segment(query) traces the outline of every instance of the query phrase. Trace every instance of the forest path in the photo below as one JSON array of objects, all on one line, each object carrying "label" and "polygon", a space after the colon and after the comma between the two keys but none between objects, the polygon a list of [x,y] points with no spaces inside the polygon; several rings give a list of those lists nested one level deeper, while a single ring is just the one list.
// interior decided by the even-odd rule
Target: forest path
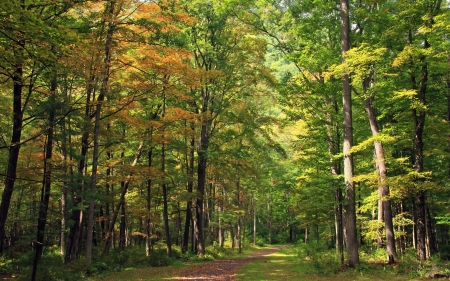
[{"label": "forest path", "polygon": [[193,269],[183,276],[173,280],[184,281],[203,281],[207,280],[222,281],[235,281],[235,274],[238,269],[245,264],[256,259],[271,255],[281,249],[280,245],[263,249],[246,258],[236,259],[220,260],[200,266],[191,268]]}]

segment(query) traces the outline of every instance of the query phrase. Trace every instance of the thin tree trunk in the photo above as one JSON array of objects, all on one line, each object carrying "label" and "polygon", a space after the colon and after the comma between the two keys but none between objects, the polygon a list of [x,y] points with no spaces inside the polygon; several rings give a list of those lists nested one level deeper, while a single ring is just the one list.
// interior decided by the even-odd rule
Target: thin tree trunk
[{"label": "thin tree trunk", "polygon": [[232,249],[234,249],[236,244],[235,241],[235,236],[234,227],[232,223],[231,222],[229,223],[230,227],[230,233],[231,241]]},{"label": "thin tree trunk", "polygon": [[[187,189],[188,194],[191,195],[193,190],[194,182],[194,165],[195,157],[194,159],[195,149],[195,124],[191,122],[190,127],[192,135],[190,136],[189,145],[189,155],[190,156],[186,155],[187,173],[188,178]],[[188,201],[187,199],[186,216],[185,225],[184,229],[183,238],[182,251],[183,253],[187,252],[188,248],[189,240],[190,227],[192,216],[192,199],[190,195]]]},{"label": "thin tree trunk", "polygon": [[430,208],[428,207],[426,208],[427,220],[427,227],[428,239],[427,239],[429,246],[429,252],[430,256],[437,253],[438,252],[438,248],[436,236],[435,225],[433,219],[433,217],[431,215]]},{"label": "thin tree trunk", "polygon": [[304,243],[307,244],[308,242],[309,237],[308,236],[308,227],[305,227],[305,232]]},{"label": "thin tree trunk", "polygon": [[33,267],[32,272],[31,281],[35,281],[36,277],[39,260],[42,254],[44,242],[45,228],[50,197],[51,186],[52,178],[52,165],[51,163],[53,147],[53,138],[54,140],[53,130],[55,115],[55,111],[53,105],[55,101],[56,90],[57,86],[56,81],[56,74],[51,84],[51,95],[49,99],[52,106],[50,107],[52,108],[49,113],[47,135],[47,142],[45,150],[44,172],[40,203],[39,210],[39,215],[37,229],[37,234],[36,241],[34,241],[35,247],[35,254],[33,262]]},{"label": "thin tree trunk", "polygon": [[[330,158],[330,165],[331,175],[335,178],[339,177],[341,174],[341,167],[338,161],[336,161],[334,157],[339,153],[340,149],[340,137],[339,128],[335,124],[333,116],[338,113],[336,98],[333,96],[331,102],[326,96],[324,99],[324,103],[327,109],[333,109],[333,113],[330,113],[330,111],[325,111],[325,117],[327,124],[328,151]],[[335,200],[336,202],[334,207],[335,229],[335,233],[336,241],[335,239],[336,251],[340,255],[342,264],[344,263],[343,240],[343,229],[342,196],[342,191],[339,183],[337,179],[334,179],[332,183],[335,187]]]},{"label": "thin tree trunk", "polygon": [[[417,234],[416,238],[417,248],[417,257],[420,262],[426,260],[426,194],[426,190],[419,190],[416,194],[416,228]],[[420,174],[424,171],[424,165],[423,161],[424,159],[423,148],[424,144],[423,139],[423,133],[426,115],[426,111],[413,108],[413,118],[415,130],[414,145],[414,152],[416,172]],[[418,89],[418,101],[425,107],[426,105],[425,98],[427,89],[428,75],[428,67],[425,56],[421,56],[422,67],[421,71],[420,86]],[[416,78],[412,72],[411,75],[411,80],[413,88],[417,89],[417,85]],[[430,46],[427,40],[425,40],[424,45],[425,50],[430,47]],[[416,179],[417,182],[421,182],[421,179]]]},{"label": "thin tree trunk", "polygon": [[98,160],[99,156],[99,141],[100,129],[101,111],[105,96],[107,92],[110,73],[112,39],[115,27],[114,21],[112,21],[115,11],[115,0],[111,0],[109,4],[108,16],[110,20],[108,27],[106,38],[104,56],[104,64],[102,72],[102,79],[100,93],[96,100],[93,139],[93,155],[91,176],[90,195],[91,198],[89,204],[87,226],[86,251],[86,264],[90,265],[92,261],[92,243],[94,227],[94,222],[95,200],[97,181]]},{"label": "thin tree trunk", "polygon": [[[353,180],[353,158],[350,150],[353,144],[352,113],[351,86],[349,73],[345,73],[343,80],[343,104],[344,126],[344,143],[343,147],[344,161],[344,175],[346,188],[345,193],[347,201],[346,210],[346,225],[345,230],[346,244],[348,256],[348,264],[353,267],[359,264],[358,243],[357,239],[356,222],[355,190]],[[342,60],[345,64],[345,56],[350,47],[350,34],[349,9],[348,0],[340,0],[341,35],[341,40]]]},{"label": "thin tree trunk", "polygon": [[[416,173],[421,174],[424,170],[424,154],[423,149],[424,145],[423,138],[423,133],[426,116],[426,98],[428,79],[428,64],[426,55],[422,55],[420,58],[421,76],[418,84],[413,70],[410,72],[412,87],[417,90],[417,98],[421,105],[419,109],[413,108],[413,118],[415,130],[414,145]],[[417,257],[419,261],[424,261],[426,258],[426,198],[427,200],[426,190],[419,190],[416,195],[417,205]],[[432,7],[429,15],[429,19],[426,24],[431,28],[434,23],[433,17],[439,12],[442,1],[435,1]],[[423,40],[423,48],[428,49],[431,47],[427,39]],[[412,42],[412,33],[410,30],[408,39],[410,44]],[[421,182],[424,180],[417,178],[416,182]]]},{"label": "thin tree trunk", "polygon": [[[148,213],[145,220],[146,246],[146,257],[150,256],[151,239],[150,226],[150,221],[151,199],[151,195],[152,179],[149,177],[146,184],[147,191],[146,196],[146,209]],[[151,146],[150,146],[147,153],[148,157],[148,167],[151,168],[152,166],[153,151],[153,147]],[[152,129],[150,129],[149,135],[152,136]]]},{"label": "thin tree trunk", "polygon": [[[389,196],[389,187],[387,183],[387,170],[383,146],[381,142],[375,139],[374,144],[374,152],[375,164],[378,176],[379,204],[379,215],[378,219],[384,221],[386,236],[386,246],[387,260],[390,265],[397,260],[397,256],[395,244],[395,239],[393,223],[391,202]],[[374,99],[374,95],[369,95],[364,102],[366,111],[368,115],[372,135],[375,137],[379,135],[379,126],[377,121],[375,109],[373,105]],[[373,86],[374,72],[373,66],[371,68],[370,73],[363,83],[364,95],[366,96],[369,88]],[[381,244],[381,239],[379,239],[378,244]]]},{"label": "thin tree trunk", "polygon": [[[110,241],[112,237],[113,232],[115,223],[118,216],[119,211],[125,200],[125,196],[127,192],[129,184],[130,184],[133,174],[134,173],[130,172],[126,179],[121,192],[119,201],[114,211],[113,215],[111,219],[110,226],[106,235],[102,251],[102,254],[107,254],[109,250],[110,245]],[[131,166],[133,167],[136,165],[139,160],[143,147],[143,142],[142,140],[136,152],[134,160]]]},{"label": "thin tree trunk", "polygon": [[[163,201],[163,215],[165,235],[167,250],[167,256],[170,257],[172,256],[172,250],[170,234],[169,222],[168,213],[167,190],[167,186],[165,180],[165,142],[164,135],[165,131],[163,128],[162,135],[162,140],[163,138],[161,149],[161,171],[163,175],[162,183]],[[165,95],[163,92],[162,111],[162,117],[164,120],[165,114]]]},{"label": "thin tree trunk", "polygon": [[[209,143],[208,125],[209,121],[205,121],[206,123],[202,124],[201,128],[200,147],[198,153],[198,158],[197,175],[198,179],[197,184],[196,214],[195,234],[196,238],[197,246],[197,253],[204,256],[205,252],[203,223],[204,217],[204,202],[206,179],[207,157],[207,151]],[[205,103],[203,110],[207,111],[207,100]]]},{"label": "thin tree trunk", "polygon": [[[67,151],[67,141],[65,133],[66,129],[66,123],[64,119],[61,122],[61,126],[63,137],[61,148],[61,153],[63,156],[63,174],[64,180],[61,188],[60,211],[60,217],[61,215],[60,222],[60,253],[62,257],[65,257],[66,251],[66,219],[67,207],[68,173],[67,156],[68,158]],[[69,137],[69,144],[71,141]],[[71,167],[71,174],[73,171]]]},{"label": "thin tree trunk", "polygon": [[256,222],[257,224],[256,207],[256,199],[254,199],[253,202],[253,246],[256,247],[256,240],[257,234],[256,229],[257,231]]},{"label": "thin tree trunk", "polygon": [[[126,219],[125,200],[124,202],[121,206],[120,226],[119,229],[119,249],[120,251],[124,251],[127,243],[126,226]],[[123,183],[122,186],[123,189],[123,185],[126,183]]]},{"label": "thin tree trunk", "polygon": [[[77,170],[78,178],[73,180],[72,181],[76,187],[72,189],[71,195],[72,199],[72,211],[70,219],[73,222],[69,233],[66,253],[65,258],[66,263],[76,259],[80,253],[82,232],[83,213],[81,205],[82,203],[82,195],[84,189],[86,170],[87,155],[89,144],[89,132],[85,127],[81,139],[81,148]],[[91,104],[91,96],[95,89],[95,76],[91,75],[90,81],[88,82],[86,94],[86,99],[84,117],[86,123],[90,118]]]},{"label": "thin tree trunk", "polygon": [[[237,223],[236,240],[239,254],[242,250],[241,247],[241,218],[239,214],[238,213]],[[237,192],[236,197],[236,205],[238,209],[242,206],[239,205],[241,204],[240,199],[240,180],[239,171],[236,185],[237,190],[235,191]]]},{"label": "thin tree trunk", "polygon": [[219,247],[223,248],[224,247],[225,235],[225,222],[222,215],[223,215],[225,210],[224,203],[225,201],[226,203],[226,193],[225,186],[222,186],[222,197],[220,201],[219,208]]},{"label": "thin tree trunk", "polygon": [[4,229],[10,205],[16,178],[16,173],[19,155],[23,119],[22,100],[23,78],[23,74],[22,63],[16,64],[14,73],[12,78],[13,84],[13,124],[11,142],[9,149],[8,163],[7,170],[4,182],[5,183],[5,187],[3,191],[0,207],[0,254],[3,250],[3,243],[5,235]]}]

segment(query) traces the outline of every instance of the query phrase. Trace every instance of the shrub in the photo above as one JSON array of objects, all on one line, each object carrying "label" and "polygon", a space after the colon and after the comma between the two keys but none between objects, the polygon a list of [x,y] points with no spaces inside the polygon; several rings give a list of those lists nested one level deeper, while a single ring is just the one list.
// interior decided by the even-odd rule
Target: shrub
[{"label": "shrub", "polygon": [[307,244],[299,244],[296,249],[299,257],[309,260],[310,267],[308,267],[308,273],[313,274],[333,274],[338,272],[340,268],[340,263],[339,259],[336,255],[335,250],[330,250],[326,244],[318,242],[312,242]]},{"label": "shrub", "polygon": [[159,249],[150,253],[150,257],[148,257],[148,264],[154,267],[165,266],[172,264],[173,260],[167,256],[166,250],[164,249]]}]

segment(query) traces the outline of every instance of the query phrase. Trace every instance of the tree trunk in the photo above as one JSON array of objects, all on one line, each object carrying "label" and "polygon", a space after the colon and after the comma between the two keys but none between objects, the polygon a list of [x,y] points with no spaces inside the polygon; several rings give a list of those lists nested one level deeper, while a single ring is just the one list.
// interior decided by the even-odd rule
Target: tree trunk
[{"label": "tree trunk", "polygon": [[257,234],[256,229],[257,231],[256,222],[257,224],[256,209],[256,199],[254,199],[253,202],[253,246],[256,247],[256,239],[257,235],[255,234]]},{"label": "tree trunk", "polygon": [[[146,183],[147,192],[146,195],[146,207],[147,215],[145,221],[146,246],[146,257],[150,256],[151,239],[150,226],[150,221],[151,199],[151,195],[152,179],[149,177]],[[153,151],[153,147],[151,146],[150,146],[147,153],[148,159],[148,167],[151,168],[152,166]],[[151,139],[152,134],[152,130],[151,128],[149,132],[150,137]]]},{"label": "tree trunk", "polygon": [[[125,201],[125,196],[127,192],[129,184],[130,184],[133,174],[134,173],[130,172],[126,179],[121,192],[120,196],[119,201],[115,209],[112,217],[110,222],[110,226],[106,235],[102,250],[102,254],[104,255],[108,253],[110,245],[110,241],[112,237],[114,230],[114,226],[118,216],[119,211],[121,208]],[[130,165],[133,167],[136,165],[139,160],[143,147],[143,142],[142,140],[136,152],[134,160],[132,164]]]},{"label": "tree trunk", "polygon": [[[241,247],[241,218],[238,212],[237,224],[236,239],[238,250],[238,251],[240,254],[242,250]],[[239,210],[241,206],[240,193],[240,179],[239,172],[237,172],[238,176],[236,186],[237,190],[236,191],[236,206]]]},{"label": "tree trunk", "polygon": [[234,227],[232,223],[231,222],[229,223],[230,227],[230,233],[231,241],[232,249],[234,249],[236,244],[235,241],[235,236]]},{"label": "tree trunk", "polygon": [[[187,190],[188,194],[191,195],[193,190],[194,180],[194,165],[195,141],[195,137],[191,136],[189,144],[189,156],[187,160],[187,173],[188,177]],[[182,251],[183,253],[187,252],[189,239],[190,227],[192,216],[192,200],[190,196],[187,202],[186,213],[186,217],[184,230],[183,239]],[[194,133],[194,126],[195,125],[191,124],[192,133]]]},{"label": "tree trunk", "polygon": [[[162,135],[162,139],[163,139],[162,143],[161,152],[161,171],[163,175],[162,183],[163,201],[163,215],[165,235],[167,250],[167,256],[170,257],[172,256],[172,251],[170,233],[168,213],[167,190],[167,186],[165,180],[165,142],[164,135],[165,131],[163,127]],[[163,92],[162,111],[162,118],[166,117],[165,116],[165,95]]]},{"label": "tree trunk", "polygon": [[[119,249],[120,251],[124,251],[126,246],[127,239],[126,234],[126,217],[125,202],[125,198],[124,201],[120,208],[121,212],[120,220],[119,233]],[[123,181],[122,185],[122,189],[125,183]]]},{"label": "tree trunk", "polygon": [[[75,259],[79,256],[81,247],[83,213],[82,208],[82,194],[84,190],[86,170],[87,155],[89,144],[89,131],[85,127],[81,139],[81,148],[77,170],[78,178],[71,181],[75,185],[71,192],[72,202],[72,211],[70,219],[73,222],[69,233],[66,253],[65,258],[66,263]],[[91,103],[91,96],[94,91],[96,77],[92,74],[87,86],[84,117],[86,122],[90,121]]]},{"label": "tree trunk", "polygon": [[[374,143],[374,153],[375,163],[378,178],[379,206],[378,218],[384,221],[386,236],[386,246],[387,260],[390,265],[397,260],[397,256],[395,244],[395,239],[392,214],[391,202],[389,196],[389,187],[387,183],[387,169],[384,154],[384,149],[382,143],[377,140]],[[375,137],[379,135],[379,127],[375,111],[373,104],[374,100],[374,95],[369,95],[364,102],[366,111],[368,115],[372,135]],[[374,70],[371,66],[370,74],[363,82],[364,95],[367,96],[368,89],[373,86],[373,80]],[[381,238],[377,244],[381,244]]]},{"label": "tree trunk", "polygon": [[[197,245],[197,253],[204,256],[205,252],[203,223],[204,215],[204,202],[206,179],[207,157],[207,151],[209,143],[208,125],[210,121],[204,121],[201,127],[200,145],[198,153],[198,158],[197,175],[198,179],[197,186],[196,213],[195,233]],[[207,108],[208,99],[206,99],[203,106],[202,110],[206,115],[208,106]]]},{"label": "tree trunk", "polygon": [[[66,123],[64,119],[61,122],[61,128],[63,136],[61,147],[61,153],[63,156],[63,174],[64,180],[61,188],[60,211],[60,253],[62,257],[65,257],[66,251],[66,225],[67,203],[68,178],[69,177],[68,173],[73,174],[72,168],[70,168],[71,173],[68,170],[67,160],[68,154],[67,145],[67,141],[65,133],[66,129]],[[69,138],[69,144],[71,143],[70,136]],[[70,130],[70,125],[69,128]]]},{"label": "tree trunk", "polygon": [[13,83],[13,124],[11,142],[9,149],[8,163],[7,170],[4,182],[5,183],[5,187],[3,191],[0,207],[0,254],[3,250],[2,246],[5,234],[4,230],[15,183],[16,177],[16,173],[19,155],[23,119],[22,100],[23,78],[23,73],[22,64],[18,63],[15,68],[12,79]]},{"label": "tree trunk", "polygon": [[[338,114],[336,98],[334,95],[331,100],[325,96],[324,103],[327,109],[325,112],[325,117],[327,124],[327,131],[328,151],[330,158],[330,165],[331,175],[335,178],[339,177],[341,174],[341,164],[333,158],[340,152],[340,136],[339,129],[335,123],[333,116]],[[344,262],[344,256],[343,247],[344,243],[343,238],[343,223],[342,200],[342,191],[338,179],[333,179],[332,183],[335,188],[335,200],[336,202],[334,207],[335,233],[336,241],[335,239],[336,251],[340,255],[342,265]],[[333,109],[332,114],[329,110]]]},{"label": "tree trunk", "polygon": [[435,225],[433,217],[431,216],[430,207],[426,208],[427,220],[427,232],[428,234],[427,239],[429,246],[429,250],[430,256],[437,253],[438,251],[438,246],[436,236]]},{"label": "tree trunk", "polygon": [[45,150],[44,172],[40,203],[39,210],[39,214],[37,228],[37,234],[36,241],[34,241],[35,247],[35,254],[33,262],[33,266],[31,280],[34,281],[36,280],[37,269],[40,258],[42,254],[44,242],[45,228],[50,197],[51,186],[52,178],[52,164],[50,163],[52,158],[53,144],[53,130],[55,115],[54,105],[57,85],[56,82],[56,74],[51,84],[51,95],[49,99],[51,104],[51,109],[49,113],[47,135],[47,142]]},{"label": "tree trunk", "polygon": [[[416,194],[416,206],[417,214],[416,212],[417,248],[417,257],[420,262],[426,260],[426,212],[425,214],[426,206],[426,190],[419,190]],[[426,115],[426,110],[418,110],[414,107],[413,112],[413,118],[415,130],[414,145],[415,167],[418,174],[422,173],[424,170],[424,165],[423,161],[424,159],[423,148],[424,144],[423,139],[423,133]],[[421,56],[421,61],[422,65],[421,72],[420,85],[417,97],[422,106],[425,108],[426,104],[425,98],[427,89],[428,75],[428,67],[425,56]],[[417,89],[417,84],[416,79],[413,73],[410,73],[413,88]],[[430,46],[426,39],[424,43],[424,48],[429,48]],[[416,180],[419,184],[424,180],[417,178]]]},{"label": "tree trunk", "polygon": [[86,251],[86,264],[90,266],[92,259],[92,243],[94,227],[94,221],[95,201],[97,181],[98,160],[99,154],[99,141],[100,129],[101,111],[105,96],[108,90],[108,83],[110,75],[111,52],[112,44],[112,39],[115,27],[115,23],[113,21],[115,10],[115,1],[111,0],[109,4],[108,16],[109,20],[104,52],[104,63],[102,73],[102,79],[100,92],[96,101],[93,140],[93,155],[91,176],[90,195],[91,198],[89,204],[87,226]]},{"label": "tree trunk", "polygon": [[[359,264],[358,246],[356,226],[356,217],[355,194],[353,179],[353,158],[350,150],[353,144],[352,113],[351,86],[349,73],[346,73],[343,79],[343,104],[344,126],[344,143],[343,147],[344,161],[344,175],[346,188],[345,193],[347,201],[346,210],[346,222],[345,233],[348,258],[348,262],[349,266],[353,267]],[[350,37],[349,10],[348,0],[340,0],[341,35],[341,40],[342,60],[345,64],[345,56],[350,47]]]},{"label": "tree trunk", "polygon": [[224,205],[226,201],[226,193],[225,186],[222,186],[222,197],[219,204],[219,227],[218,232],[219,238],[219,247],[223,248],[224,247],[225,237],[225,222],[223,218],[223,216],[225,209]]}]

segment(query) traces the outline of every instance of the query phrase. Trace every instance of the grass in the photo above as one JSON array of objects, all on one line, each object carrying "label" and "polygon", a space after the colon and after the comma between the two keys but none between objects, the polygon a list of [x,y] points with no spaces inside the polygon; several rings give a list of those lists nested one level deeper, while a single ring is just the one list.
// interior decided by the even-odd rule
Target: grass
[{"label": "grass", "polygon": [[326,252],[316,256],[317,257],[302,256],[303,253],[297,248],[287,247],[282,249],[278,252],[274,254],[246,264],[237,271],[236,276],[236,281],[244,281],[249,280],[253,281],[264,280],[268,281],[283,280],[312,280],[323,281],[327,280],[340,281],[356,280],[361,281],[367,280],[374,281],[383,281],[388,280],[393,281],[416,280],[420,280],[419,277],[411,276],[407,272],[403,272],[400,263],[392,267],[382,263],[375,263],[362,260],[361,265],[355,268],[346,268],[340,267],[338,262],[329,259],[334,259],[333,255],[327,256]]}]

